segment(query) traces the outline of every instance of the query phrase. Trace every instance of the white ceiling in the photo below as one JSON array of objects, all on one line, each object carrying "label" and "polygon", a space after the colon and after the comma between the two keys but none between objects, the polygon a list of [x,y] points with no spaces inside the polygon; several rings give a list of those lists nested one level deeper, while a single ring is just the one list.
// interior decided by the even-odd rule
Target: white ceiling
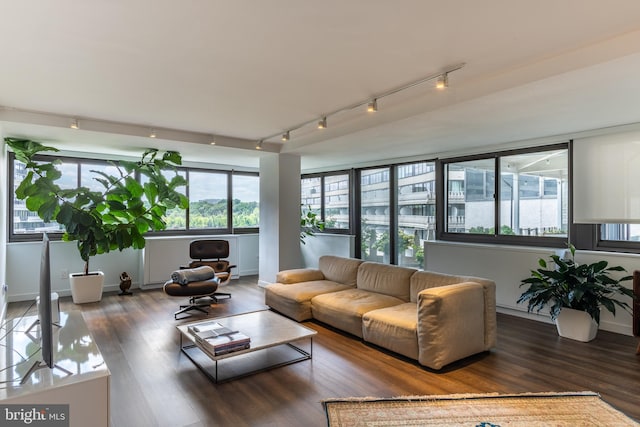
[{"label": "white ceiling", "polygon": [[[259,156],[271,151],[300,154],[304,170],[321,170],[407,158],[426,158],[454,153],[470,153],[512,142],[566,134],[640,121],[640,3],[636,0],[461,0],[448,2],[427,0],[329,0],[318,2],[294,0],[248,1],[197,0],[186,2],[147,0],[82,2],[70,0],[20,2],[0,0],[0,130],[7,136],[32,137],[65,149],[123,154],[148,146],[178,149],[187,161],[257,168]],[[414,81],[462,62],[466,66],[450,74],[450,89],[439,93],[428,82],[379,100],[379,111],[372,115],[359,108],[329,117],[329,128],[321,131],[310,125],[291,132],[291,140],[283,143],[278,136],[268,140],[263,151],[255,151],[255,142]],[[67,129],[71,117],[79,118],[82,131]],[[143,136],[154,127],[159,137],[154,140]],[[212,135],[216,135],[217,146],[208,145]]]}]

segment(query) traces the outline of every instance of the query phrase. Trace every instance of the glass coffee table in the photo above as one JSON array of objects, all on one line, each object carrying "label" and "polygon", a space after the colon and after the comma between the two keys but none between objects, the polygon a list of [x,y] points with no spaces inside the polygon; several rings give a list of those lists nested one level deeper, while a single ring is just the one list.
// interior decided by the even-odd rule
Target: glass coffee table
[{"label": "glass coffee table", "polygon": [[[223,382],[312,358],[313,342],[313,337],[317,332],[296,322],[269,310],[261,310],[253,312],[221,317],[210,318],[177,326],[180,336],[180,349],[187,357],[215,383]],[[238,331],[250,337],[250,347],[225,354],[216,355],[207,347],[198,343],[189,329],[199,325],[205,327],[213,321],[234,331]]]}]

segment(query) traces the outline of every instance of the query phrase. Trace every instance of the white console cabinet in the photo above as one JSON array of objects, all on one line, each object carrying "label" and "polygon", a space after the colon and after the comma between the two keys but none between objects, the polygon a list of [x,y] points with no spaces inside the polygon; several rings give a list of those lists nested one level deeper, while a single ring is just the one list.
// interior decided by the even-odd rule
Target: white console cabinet
[{"label": "white console cabinet", "polygon": [[[59,367],[38,369],[26,378],[26,374],[36,361],[41,360],[39,324],[31,328],[38,317],[33,316],[7,321],[0,332],[2,339],[0,343],[0,380],[6,383],[0,390],[0,405],[13,404],[42,405],[69,404],[69,426],[74,427],[98,426],[109,427],[110,372],[79,311],[60,312],[60,327],[53,326],[54,350],[54,363]],[[20,383],[25,378],[24,384]]]}]

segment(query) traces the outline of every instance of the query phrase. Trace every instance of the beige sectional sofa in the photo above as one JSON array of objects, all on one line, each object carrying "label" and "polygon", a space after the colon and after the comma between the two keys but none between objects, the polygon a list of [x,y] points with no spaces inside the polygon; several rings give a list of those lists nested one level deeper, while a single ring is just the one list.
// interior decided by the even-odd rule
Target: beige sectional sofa
[{"label": "beige sectional sofa", "polygon": [[308,320],[312,318],[357,336],[371,343],[411,358],[432,369],[439,369],[448,364],[477,353],[490,350],[496,343],[495,283],[491,280],[473,277],[451,275],[334,256],[322,256],[317,269],[298,269],[279,272],[274,283],[265,288],[265,302],[272,309],[298,321]]}]

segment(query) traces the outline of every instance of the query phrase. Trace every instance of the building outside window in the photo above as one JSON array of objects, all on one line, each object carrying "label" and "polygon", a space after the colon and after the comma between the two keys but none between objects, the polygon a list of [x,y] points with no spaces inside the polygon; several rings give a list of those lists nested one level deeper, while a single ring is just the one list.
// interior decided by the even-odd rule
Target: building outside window
[{"label": "building outside window", "polygon": [[436,175],[434,162],[421,162],[417,163],[397,165],[397,235],[396,239],[397,251],[397,264],[409,267],[422,268],[424,264],[424,241],[435,239],[436,215],[436,200],[435,183]]},{"label": "building outside window", "polygon": [[[446,233],[497,236],[567,237],[569,220],[569,200],[568,151],[565,145],[536,150],[514,150],[503,155],[499,153],[469,159],[445,161],[446,215],[444,221]],[[452,236],[443,235],[445,239]],[[499,176],[498,183],[494,180]]]},{"label": "building outside window", "polygon": [[309,210],[321,216],[322,202],[322,177],[313,177],[311,178],[303,178],[301,181],[301,207],[305,212]]},{"label": "building outside window", "polygon": [[500,234],[510,234],[524,236],[545,236],[566,237],[568,228],[568,208],[569,204],[568,191],[568,153],[566,149],[549,151],[526,153],[509,156],[500,157],[500,213],[501,223]]},{"label": "building outside window", "polygon": [[337,229],[348,230],[350,226],[350,197],[349,174],[341,174],[337,175],[329,175],[324,177],[324,218],[326,230]]},{"label": "building outside window", "polygon": [[[36,212],[29,211],[24,200],[20,200],[14,197],[15,191],[26,176],[27,172],[25,168],[25,164],[13,159],[13,186],[14,190],[12,194],[13,226],[12,225],[13,234],[21,235],[47,232],[48,233],[61,233],[65,230],[58,223],[54,221],[46,223],[41,219]],[[62,176],[55,182],[62,188],[71,189],[77,187],[78,183],[78,163],[64,162],[59,165]],[[90,189],[99,183],[96,182],[90,183],[85,177],[84,185],[91,185]]]},{"label": "building outside window", "polygon": [[494,215],[495,165],[493,158],[446,163],[446,184],[446,229],[448,233],[493,234],[495,221]]},{"label": "building outside window", "polygon": [[390,263],[390,205],[390,167],[361,170],[360,177],[360,196],[361,204],[360,208],[361,258],[365,260]]}]

